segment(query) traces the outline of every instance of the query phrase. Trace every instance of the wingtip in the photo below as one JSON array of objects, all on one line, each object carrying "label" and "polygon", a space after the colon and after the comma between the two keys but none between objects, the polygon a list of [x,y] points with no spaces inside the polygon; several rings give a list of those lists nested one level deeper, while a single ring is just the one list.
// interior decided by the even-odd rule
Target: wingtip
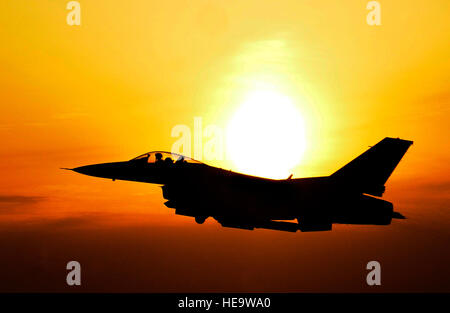
[{"label": "wingtip", "polygon": [[59,169],[68,170],[72,170],[74,169],[68,168],[61,168]]}]

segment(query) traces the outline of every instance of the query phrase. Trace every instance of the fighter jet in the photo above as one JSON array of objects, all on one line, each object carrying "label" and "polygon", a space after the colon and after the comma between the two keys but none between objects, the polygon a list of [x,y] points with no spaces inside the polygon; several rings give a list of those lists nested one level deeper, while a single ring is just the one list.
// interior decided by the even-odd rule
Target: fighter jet
[{"label": "fighter jet", "polygon": [[149,183],[161,185],[166,207],[175,209],[175,214],[194,217],[196,222],[202,224],[209,216],[216,220],[224,227],[238,228],[251,230],[259,228],[287,231],[330,231],[333,224],[390,225],[392,218],[405,218],[400,213],[394,212],[392,203],[381,199],[385,189],[385,184],[397,165],[412,143],[411,141],[387,137],[329,176],[304,178],[271,179],[247,175],[211,166],[182,155],[160,151],[149,152],[127,161],[89,165],[70,169],[76,172],[96,177]]}]

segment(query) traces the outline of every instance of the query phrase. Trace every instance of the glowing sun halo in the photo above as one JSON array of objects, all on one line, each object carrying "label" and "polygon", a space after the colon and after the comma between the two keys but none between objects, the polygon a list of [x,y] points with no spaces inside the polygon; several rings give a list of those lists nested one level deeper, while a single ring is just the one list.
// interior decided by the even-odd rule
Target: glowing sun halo
[{"label": "glowing sun halo", "polygon": [[301,115],[289,97],[273,91],[255,91],[248,95],[229,123],[227,129],[227,155],[233,162],[239,171],[250,174],[273,178],[286,178],[290,174],[290,170],[298,164],[305,149],[304,123]]}]

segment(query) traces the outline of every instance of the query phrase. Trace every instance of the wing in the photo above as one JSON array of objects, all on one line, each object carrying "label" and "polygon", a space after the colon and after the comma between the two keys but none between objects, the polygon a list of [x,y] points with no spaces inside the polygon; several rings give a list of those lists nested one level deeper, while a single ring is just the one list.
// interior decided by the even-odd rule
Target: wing
[{"label": "wing", "polygon": [[193,175],[188,179],[173,181],[162,186],[163,196],[167,201],[165,206],[175,209],[176,214],[195,217],[197,222],[202,223],[207,217],[212,217],[225,227],[232,227],[244,229],[265,228],[290,231],[295,231],[299,228],[297,223],[279,222],[274,220],[294,219],[295,215],[290,201],[289,184],[284,181],[280,181],[260,178],[227,171],[221,170],[202,175]]}]

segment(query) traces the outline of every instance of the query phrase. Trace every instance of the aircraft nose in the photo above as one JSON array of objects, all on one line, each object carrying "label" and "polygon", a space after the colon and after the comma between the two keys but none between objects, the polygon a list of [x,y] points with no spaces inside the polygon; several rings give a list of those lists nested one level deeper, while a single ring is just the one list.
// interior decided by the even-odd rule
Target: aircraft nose
[{"label": "aircraft nose", "polygon": [[115,179],[119,175],[122,168],[123,162],[117,162],[115,163],[107,163],[88,165],[75,168],[72,169],[73,171],[86,175],[104,178],[110,178]]},{"label": "aircraft nose", "polygon": [[99,168],[99,166],[97,165],[86,165],[88,166],[83,166],[71,169],[74,171],[78,173],[79,173],[92,176],[96,176],[95,173],[97,173]]}]

